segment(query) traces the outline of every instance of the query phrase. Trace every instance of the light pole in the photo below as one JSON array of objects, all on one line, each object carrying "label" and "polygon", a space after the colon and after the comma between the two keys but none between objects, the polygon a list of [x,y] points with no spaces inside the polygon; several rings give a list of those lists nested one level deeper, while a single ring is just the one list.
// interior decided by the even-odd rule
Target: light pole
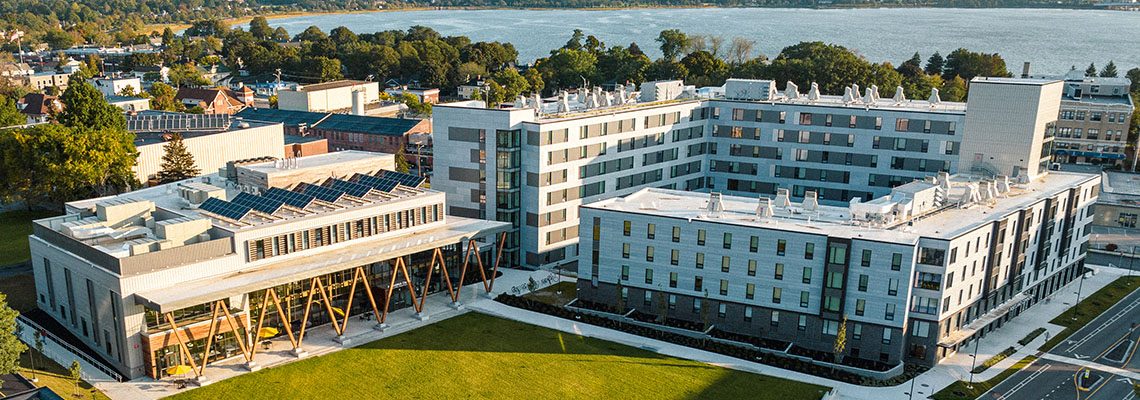
[{"label": "light pole", "polygon": [[1083,282],[1085,279],[1085,274],[1084,269],[1082,264],[1078,269],[1080,273],[1080,280],[1079,282],[1076,303],[1074,303],[1074,312],[1072,318],[1073,321],[1077,320],[1077,315],[1079,312],[1079,306],[1082,288],[1083,288]]},{"label": "light pole", "polygon": [[912,377],[911,381],[910,390],[908,393],[908,399],[913,400],[914,388],[915,382],[917,378],[917,373],[916,375]]},{"label": "light pole", "polygon": [[979,345],[980,347],[980,337],[974,339],[975,341],[975,348],[974,352],[971,356],[972,360],[970,371],[970,375],[967,387],[967,389],[973,389],[973,382],[974,370],[976,365],[976,361],[978,350]]}]

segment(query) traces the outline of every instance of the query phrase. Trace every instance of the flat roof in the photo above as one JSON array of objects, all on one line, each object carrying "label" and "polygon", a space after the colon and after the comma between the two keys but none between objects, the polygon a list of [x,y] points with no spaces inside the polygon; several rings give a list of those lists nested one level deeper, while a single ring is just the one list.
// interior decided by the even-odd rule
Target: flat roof
[{"label": "flat roof", "polygon": [[510,223],[448,216],[444,226],[429,230],[417,231],[413,234],[353,241],[350,246],[331,251],[316,252],[312,255],[188,282],[180,282],[174,286],[134,294],[136,303],[164,313],[276,286],[372,263],[391,259],[457,243],[467,238],[477,238],[504,232],[510,228]]},{"label": "flat roof", "polygon": [[981,82],[1007,84],[1039,86],[1055,83],[1064,82],[1060,79],[1040,78],[1024,78],[1002,77],[986,77],[978,76],[971,79],[971,82]]},{"label": "flat roof", "polygon": [[[290,159],[295,163],[286,169],[292,171],[308,169],[326,169],[331,166],[347,162],[375,159],[379,162],[386,159],[391,154],[352,150],[347,150]],[[241,168],[247,169],[267,174],[271,174],[278,171],[287,170],[273,161],[241,165]],[[339,171],[347,175],[356,171]]]},{"label": "flat roof", "polygon": [[[1097,175],[1053,171],[1025,184],[1012,184],[1010,190],[992,201],[984,201],[964,206],[950,204],[909,220],[886,225],[874,225],[852,222],[851,207],[820,205],[813,211],[804,210],[802,203],[792,203],[790,207],[774,207],[773,217],[758,217],[756,213],[759,202],[756,198],[722,195],[723,213],[705,211],[711,195],[704,193],[652,188],[639,191],[622,198],[613,198],[588,204],[581,207],[730,224],[847,238],[902,243],[915,243],[920,237],[951,239],[966,233],[982,224],[1002,218],[1011,213],[1089,180],[1096,179]],[[980,178],[967,175],[950,177],[951,186],[946,198],[957,199],[966,189],[965,184],[980,182]]]},{"label": "flat roof", "polygon": [[296,90],[300,92],[308,92],[333,89],[360,85],[377,84],[376,82],[372,82],[355,80],[341,80],[336,81],[307,85],[300,85]]}]

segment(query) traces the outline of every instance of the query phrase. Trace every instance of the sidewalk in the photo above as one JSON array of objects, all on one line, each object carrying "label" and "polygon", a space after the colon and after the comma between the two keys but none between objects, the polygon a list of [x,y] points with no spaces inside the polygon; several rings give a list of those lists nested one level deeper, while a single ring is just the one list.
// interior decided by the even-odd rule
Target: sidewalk
[{"label": "sidewalk", "polygon": [[[308,354],[303,358],[294,357],[289,339],[284,336],[273,339],[269,351],[259,348],[255,356],[256,365],[262,368],[269,368],[317,356],[360,345],[405,332],[468,312],[473,304],[495,301],[485,298],[482,281],[462,287],[460,302],[465,306],[458,310],[450,307],[450,296],[445,292],[429,295],[426,299],[422,313],[428,317],[424,321],[415,316],[413,307],[392,311],[388,317],[388,327],[383,331],[375,330],[375,320],[362,320],[355,316],[350,317],[344,345],[334,340],[337,336],[329,323],[307,329],[302,347]],[[84,373],[84,379],[111,398],[118,400],[153,400],[169,396],[195,387],[191,386],[180,390],[172,382],[145,378],[119,383],[82,361]],[[508,269],[500,269],[501,275],[495,281],[492,296],[508,291],[515,286],[525,285],[532,276],[538,282],[552,273],[545,271],[531,271]],[[240,356],[212,364],[205,368],[206,384],[249,373],[244,358]],[[65,366],[77,357],[69,351],[49,341],[45,345],[45,355]],[[33,342],[31,329],[24,329],[25,342]]]}]

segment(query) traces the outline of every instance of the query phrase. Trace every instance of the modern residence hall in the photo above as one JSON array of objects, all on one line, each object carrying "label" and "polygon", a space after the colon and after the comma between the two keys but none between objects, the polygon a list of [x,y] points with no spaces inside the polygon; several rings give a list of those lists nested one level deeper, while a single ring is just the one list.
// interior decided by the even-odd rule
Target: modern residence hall
[{"label": "modern residence hall", "polygon": [[800,202],[793,202],[785,188],[773,198],[742,197],[653,188],[581,206],[578,306],[622,313],[632,312],[673,325],[680,323],[756,339],[770,349],[831,360],[837,336],[846,333],[846,358],[855,365],[878,363],[885,368],[904,362],[930,366],[973,343],[1076,278],[1084,264],[1092,211],[1101,185],[1099,175],[1051,172],[1026,181],[943,174],[893,188],[890,194],[867,201],[856,199],[843,206],[820,205],[813,191]]},{"label": "modern residence hall", "polygon": [[306,331],[330,328],[343,335],[348,324],[382,325],[390,311],[410,307],[421,313],[426,295],[445,291],[455,302],[464,283],[492,284],[506,223],[446,215],[445,194],[424,188],[422,178],[395,172],[394,155],[346,151],[299,158],[233,165],[214,174],[119,195],[67,203],[66,215],[35,221],[30,242],[38,306],[103,359],[130,378],[166,376],[170,367],[186,365],[199,377],[207,363],[240,357],[250,369],[256,369],[261,340],[284,335],[298,357],[305,355]]},{"label": "modern residence hall", "polygon": [[822,94],[815,85],[804,89],[790,83],[780,92],[773,81],[731,79],[722,87],[695,88],[678,81],[647,82],[638,87],[620,85],[614,90],[586,89],[549,98],[522,98],[498,108],[488,108],[480,100],[435,105],[433,121],[434,153],[451,155],[436,160],[433,187],[447,194],[448,214],[510,222],[513,226],[504,254],[529,268],[574,268],[579,258],[579,206],[649,188],[775,196],[782,187],[796,200],[813,191],[822,204],[842,205],[854,198],[870,199],[890,194],[892,188],[941,172],[1009,176],[1015,182],[1035,177],[1048,166],[1062,88],[1061,80],[993,78],[977,78],[971,81],[968,103],[942,102],[936,90],[927,99],[907,99],[900,94],[880,98],[880,88],[852,85],[841,94]]}]

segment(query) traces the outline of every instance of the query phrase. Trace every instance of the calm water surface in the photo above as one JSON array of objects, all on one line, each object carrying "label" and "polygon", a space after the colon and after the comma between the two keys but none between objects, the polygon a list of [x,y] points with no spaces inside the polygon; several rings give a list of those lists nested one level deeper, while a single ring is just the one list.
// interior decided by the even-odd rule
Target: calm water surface
[{"label": "calm water surface", "polygon": [[1082,69],[1093,61],[1099,67],[1111,59],[1115,61],[1121,73],[1140,64],[1140,12],[1018,9],[873,9],[839,10],[721,8],[717,9],[645,9],[596,11],[574,10],[453,10],[382,12],[338,15],[334,14],[270,20],[271,25],[284,27],[294,35],[312,24],[326,31],[344,25],[356,32],[402,29],[415,25],[429,26],[446,35],[465,35],[476,41],[506,41],[515,44],[522,62],[529,62],[564,44],[574,28],[579,28],[609,44],[627,45],[634,41],[654,58],[660,55],[653,40],[661,30],[676,28],[691,34],[716,35],[725,37],[726,48],[730,37],[741,36],[757,41],[756,49],[771,58],[784,47],[803,41],[822,41],[846,46],[874,61],[888,60],[897,65],[917,51],[925,58],[937,50],[944,55],[959,47],[1002,54],[1012,72],[1019,73],[1023,62],[1031,61],[1034,74],[1063,73],[1073,65]]}]

